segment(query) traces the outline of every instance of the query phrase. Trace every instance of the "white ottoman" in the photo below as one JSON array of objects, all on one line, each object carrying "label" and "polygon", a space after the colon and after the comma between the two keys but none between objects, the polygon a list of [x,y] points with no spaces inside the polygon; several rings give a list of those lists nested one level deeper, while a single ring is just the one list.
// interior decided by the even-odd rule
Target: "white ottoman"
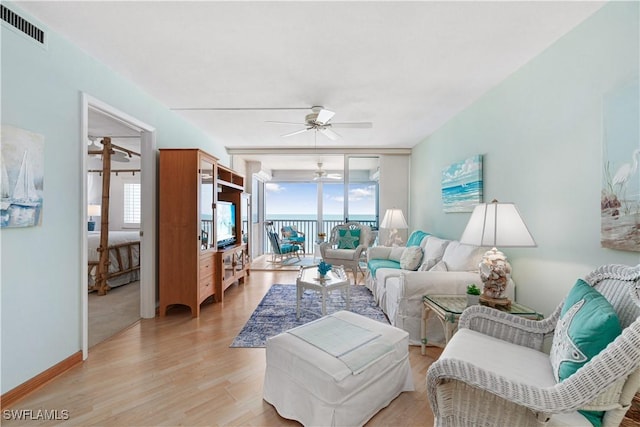
[{"label": "white ottoman", "polygon": [[[273,405],[282,417],[296,420],[307,426],[351,426],[362,425],[404,391],[414,391],[408,355],[408,332],[348,311],[340,311],[268,339],[266,345],[266,368],[263,395],[264,400]],[[324,327],[328,331],[336,331],[337,341],[328,343],[326,333],[316,331]]]}]

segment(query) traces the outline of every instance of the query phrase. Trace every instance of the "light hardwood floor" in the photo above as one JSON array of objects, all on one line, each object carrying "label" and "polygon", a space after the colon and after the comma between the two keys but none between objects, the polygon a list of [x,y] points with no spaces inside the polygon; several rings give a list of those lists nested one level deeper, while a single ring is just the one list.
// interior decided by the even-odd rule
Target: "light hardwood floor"
[{"label": "light hardwood floor", "polygon": [[[224,304],[203,304],[200,319],[192,319],[188,309],[172,309],[165,318],[144,319],[118,334],[90,349],[88,360],[58,377],[7,409],[68,411],[69,420],[48,422],[35,420],[29,422],[3,419],[2,426],[46,425],[103,426],[213,426],[217,425],[262,426],[300,425],[296,422],[281,418],[272,406],[262,400],[262,388],[265,366],[265,349],[229,348],[230,343],[245,323],[270,286],[275,283],[295,283],[296,271],[252,271],[245,285],[232,285],[225,293]],[[367,426],[432,426],[433,419],[425,391],[426,368],[440,355],[440,349],[429,347],[427,356],[421,356],[419,347],[410,347],[410,358],[416,391],[403,393],[368,422]]]}]

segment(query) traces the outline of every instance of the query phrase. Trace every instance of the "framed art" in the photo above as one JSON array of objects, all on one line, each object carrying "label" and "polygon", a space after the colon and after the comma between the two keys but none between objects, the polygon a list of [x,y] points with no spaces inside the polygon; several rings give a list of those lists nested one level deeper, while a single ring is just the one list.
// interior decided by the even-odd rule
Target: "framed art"
[{"label": "framed art", "polygon": [[42,213],[44,170],[44,136],[15,127],[3,125],[1,129],[2,148],[1,146],[2,192],[0,210],[0,228],[21,228],[41,225],[42,219]]},{"label": "framed art", "polygon": [[606,248],[640,252],[640,173],[638,169],[640,158],[640,132],[638,122],[640,115],[640,85],[637,79],[614,90],[603,98],[603,164],[601,198],[601,246]]},{"label": "framed art", "polygon": [[442,174],[441,187],[443,207],[444,212],[472,212],[474,207],[483,200],[483,192],[482,155],[476,155],[462,161],[454,163],[443,169]]}]

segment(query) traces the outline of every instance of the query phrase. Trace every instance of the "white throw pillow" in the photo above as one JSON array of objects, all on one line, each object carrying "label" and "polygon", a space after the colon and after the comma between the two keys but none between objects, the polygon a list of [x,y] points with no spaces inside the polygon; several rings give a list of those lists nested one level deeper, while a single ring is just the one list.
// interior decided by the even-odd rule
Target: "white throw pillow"
[{"label": "white throw pillow", "polygon": [[403,254],[406,248],[407,247],[392,247],[391,250],[390,254],[388,259],[393,261],[400,262]]},{"label": "white throw pillow", "polygon": [[486,250],[485,248],[463,244],[458,241],[452,241],[445,249],[442,259],[446,264],[449,271],[477,271],[479,268],[479,264],[483,254]]},{"label": "white throw pillow", "polygon": [[431,268],[427,271],[449,271],[445,262],[441,260]]},{"label": "white throw pillow", "polygon": [[427,271],[431,269],[435,264],[439,262],[442,258],[446,248],[451,241],[438,238],[434,236],[428,236],[427,241],[424,248],[424,252],[422,264],[420,267],[420,271]]},{"label": "white throw pillow", "polygon": [[401,269],[414,271],[418,269],[422,260],[423,255],[423,251],[421,247],[417,246],[412,246],[406,248],[403,253],[400,260],[400,265]]}]

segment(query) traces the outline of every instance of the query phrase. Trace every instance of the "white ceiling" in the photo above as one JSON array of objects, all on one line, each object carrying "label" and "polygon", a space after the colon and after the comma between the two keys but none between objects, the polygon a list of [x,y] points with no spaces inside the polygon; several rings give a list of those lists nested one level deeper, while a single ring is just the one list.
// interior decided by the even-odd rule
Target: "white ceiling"
[{"label": "white ceiling", "polygon": [[[600,1],[466,1],[381,2],[241,1],[46,2],[16,1],[17,5],[104,63],[201,128],[229,149],[248,148],[371,148],[411,148],[557,40],[603,5]],[[334,122],[373,121],[372,129],[335,129],[342,137],[335,142],[311,131],[287,138],[280,137],[304,126],[264,123],[269,120],[301,123],[314,104],[335,112]],[[282,164],[271,163],[272,170],[291,165],[291,158],[276,156]],[[177,110],[183,108],[215,108],[219,110]],[[308,158],[315,165],[318,155]]]}]

